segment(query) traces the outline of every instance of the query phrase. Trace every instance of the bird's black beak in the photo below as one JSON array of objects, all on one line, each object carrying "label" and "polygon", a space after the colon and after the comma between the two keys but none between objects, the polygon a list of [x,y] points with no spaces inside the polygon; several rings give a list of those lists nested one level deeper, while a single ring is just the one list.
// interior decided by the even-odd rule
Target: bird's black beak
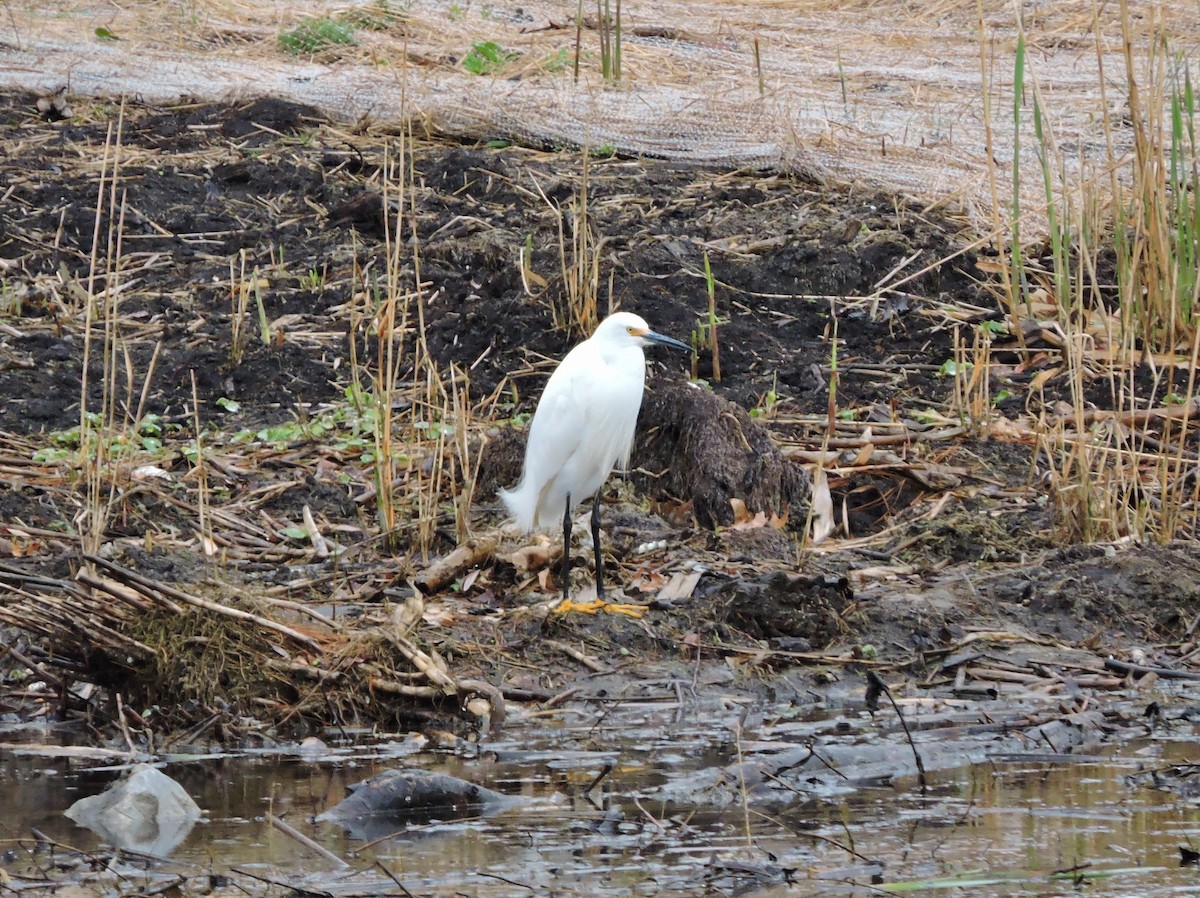
[{"label": "bird's black beak", "polygon": [[644,340],[689,352],[693,349],[688,345],[677,339],[649,330],[643,336]]}]

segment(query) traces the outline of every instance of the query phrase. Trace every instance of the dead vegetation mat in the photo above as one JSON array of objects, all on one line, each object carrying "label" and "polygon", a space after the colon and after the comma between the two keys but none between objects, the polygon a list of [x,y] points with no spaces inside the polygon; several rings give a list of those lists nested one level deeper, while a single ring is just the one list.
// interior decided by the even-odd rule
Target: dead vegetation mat
[{"label": "dead vegetation mat", "polygon": [[[16,714],[68,714],[115,726],[244,732],[250,723],[494,727],[513,701],[559,703],[629,658],[727,664],[757,682],[799,663],[824,672],[874,665],[931,678],[966,645],[1052,640],[1110,650],[1115,637],[1150,644],[1142,668],[1186,666],[1200,608],[1192,547],[1133,547],[1075,556],[1056,549],[1038,445],[1026,428],[973,432],[951,411],[954,384],[944,373],[958,330],[1001,316],[959,224],[943,212],[778,175],[617,158],[583,161],[577,153],[454,144],[340,129],[304,108],[265,100],[243,105],[124,106],[118,157],[119,216],[96,206],[119,107],[78,101],[70,120],[45,122],[30,95],[0,97],[0,555],[0,659],[6,708]],[[632,472],[604,493],[607,561],[642,617],[554,615],[556,540],[518,537],[501,529],[493,491],[518,477],[525,420],[553,363],[579,336],[552,324],[565,292],[562,236],[584,179],[603,300],[644,315],[657,329],[688,339],[706,320],[705,254],[717,284],[721,380],[704,350],[688,384],[677,361],[653,358]],[[386,223],[398,208],[383,176],[385,159],[411,159],[407,228],[421,256],[396,276],[420,301],[398,339],[401,384],[391,405],[405,431],[391,492],[399,510],[394,530],[381,527],[369,401],[379,348],[371,287],[385,279]],[[114,356],[122,425],[104,451],[102,503],[88,498],[87,467],[98,451],[81,429],[81,402],[99,408],[106,367],[84,348],[88,296],[119,295]],[[836,538],[800,552],[813,506],[810,472],[818,462],[829,484]],[[1001,415],[1069,393],[1030,368],[1007,377]],[[1007,668],[985,651],[945,670],[983,670],[980,682],[996,683]],[[94,234],[120,233],[120,253],[93,261]],[[234,328],[239,290],[250,298],[248,320]],[[573,590],[590,579],[584,550]]]}]

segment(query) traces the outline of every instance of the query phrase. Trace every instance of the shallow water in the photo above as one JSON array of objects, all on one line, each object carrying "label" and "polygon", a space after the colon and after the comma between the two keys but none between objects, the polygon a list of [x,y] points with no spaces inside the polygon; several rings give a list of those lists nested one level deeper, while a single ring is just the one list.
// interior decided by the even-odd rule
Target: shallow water
[{"label": "shallow water", "polygon": [[[1127,781],[1138,768],[1186,762],[1196,754],[1191,726],[1166,738],[1131,741],[1077,761],[1010,759],[934,774],[925,797],[911,780],[857,792],[841,802],[803,801],[773,817],[739,806],[716,812],[662,806],[647,797],[654,786],[735,759],[737,708],[705,710],[707,724],[687,719],[675,708],[646,705],[584,718],[573,714],[510,727],[498,741],[453,752],[428,750],[419,738],[404,737],[332,748],[299,756],[295,747],[229,756],[177,757],[164,768],[204,807],[209,821],[198,825],[161,869],[188,875],[232,872],[253,890],[255,878],[339,894],[371,892],[434,895],[506,895],[548,891],[589,896],[675,894],[865,895],[886,891],[1033,896],[1074,894],[1076,885],[1051,874],[1078,867],[1090,878],[1083,887],[1090,896],[1159,896],[1193,894],[1200,885],[1200,870],[1180,866],[1180,845],[1200,846],[1200,813],[1191,801]],[[348,785],[402,764],[448,773],[524,799],[513,807],[484,818],[410,825],[369,845],[355,840],[333,825],[311,821],[342,798]],[[7,752],[0,753],[0,777],[4,798],[0,829],[12,847],[3,865],[12,876],[25,876],[29,858],[15,843],[36,829],[52,840],[84,850],[97,849],[96,838],[61,815],[74,800],[101,790],[118,772],[89,762]],[[282,818],[349,864],[344,870],[275,828],[262,816],[268,812]],[[741,746],[749,752],[771,728],[748,725]],[[583,792],[609,762],[614,769],[588,796]]]}]

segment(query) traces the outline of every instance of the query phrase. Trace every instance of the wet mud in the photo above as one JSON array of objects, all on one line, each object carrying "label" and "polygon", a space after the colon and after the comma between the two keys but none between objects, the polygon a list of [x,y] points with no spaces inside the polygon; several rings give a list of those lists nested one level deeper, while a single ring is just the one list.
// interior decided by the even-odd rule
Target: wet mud
[{"label": "wet mud", "polygon": [[[264,100],[240,106],[76,104],[73,119],[45,122],[28,95],[0,99],[0,533],[6,715],[74,721],[85,739],[127,738],[141,745],[174,731],[181,745],[260,745],[329,727],[413,728],[488,745],[506,732],[547,712],[605,716],[613,705],[692,698],[724,721],[704,769],[727,803],[756,788],[784,809],[817,793],[803,754],[736,760],[747,715],[774,752],[797,735],[775,725],[815,700],[864,712],[875,672],[906,709],[954,704],[946,726],[984,725],[1006,701],[1029,702],[1028,715],[1003,722],[1005,751],[1039,740],[1065,754],[1133,736],[1142,692],[1191,667],[1200,612],[1200,553],[1190,544],[1060,547],[1040,450],[1028,440],[973,433],[949,416],[956,335],[1003,316],[958,218],[896,199],[765,172],[713,170],[650,159],[582,159],[578,153],[465,144],[343,129],[305,109]],[[552,365],[580,335],[559,326],[573,205],[585,185],[603,312],[611,301],[685,341],[703,333],[709,311],[705,255],[715,283],[720,379],[707,348],[688,361],[653,355],[633,470],[605,487],[606,554],[623,596],[640,614],[555,615],[557,538],[524,538],[503,530],[494,491],[519,476],[524,427]],[[399,333],[395,412],[426,436],[410,444],[391,484],[375,480],[365,400],[379,369],[378,303],[397,222],[405,249],[395,285],[417,297]],[[139,445],[119,473],[95,561],[80,550],[90,508],[78,442],[82,406],[100,408],[107,369]],[[913,747],[890,723],[882,750],[837,756],[858,789],[887,767],[907,779]],[[807,545],[818,453],[832,448],[854,459],[826,469],[835,537]],[[118,295],[110,364],[85,346],[87,296]],[[1063,395],[1064,385],[1009,375],[1000,412]],[[450,422],[417,386],[429,369],[470,411]],[[939,770],[980,760],[1000,743],[984,735],[969,748],[948,741]],[[677,805],[708,803],[699,777],[687,784],[639,783]],[[104,610],[75,581],[80,570],[103,571]],[[582,537],[570,588],[585,590],[594,561]],[[396,530],[380,526],[380,488],[401,498]],[[474,492],[421,492],[443,467]],[[1157,713],[1180,718],[1186,694],[1165,691]],[[190,453],[198,437],[212,455],[202,484]],[[464,565],[423,581],[439,560],[464,549]],[[869,714],[898,713],[876,694]],[[856,443],[835,422],[855,422]]]}]

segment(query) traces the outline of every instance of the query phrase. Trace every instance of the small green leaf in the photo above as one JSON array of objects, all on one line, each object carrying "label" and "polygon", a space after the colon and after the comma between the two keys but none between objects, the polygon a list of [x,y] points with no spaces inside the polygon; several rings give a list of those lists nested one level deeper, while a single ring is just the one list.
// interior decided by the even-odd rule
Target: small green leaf
[{"label": "small green leaf", "polygon": [[945,418],[935,410],[930,409],[915,411],[912,416],[916,421],[923,424],[930,425],[944,422]]},{"label": "small green leaf", "polygon": [[548,72],[556,72],[561,71],[567,68],[571,61],[571,57],[566,48],[559,48],[556,52],[549,55],[542,60],[541,64],[542,68]]},{"label": "small green leaf", "polygon": [[72,454],[69,450],[61,448],[53,448],[47,447],[34,452],[32,457],[34,462],[39,464],[54,463],[68,459]]},{"label": "small green leaf", "polygon": [[304,528],[297,526],[291,526],[286,528],[282,531],[282,535],[291,540],[302,541],[308,539],[308,533]]},{"label": "small green leaf", "polygon": [[298,424],[293,422],[264,428],[257,432],[255,436],[259,441],[268,443],[279,444],[292,442],[302,435]]},{"label": "small green leaf", "polygon": [[517,58],[518,54],[511,52],[492,41],[476,42],[462,60],[463,67],[474,74],[481,75],[491,74],[510,61]]},{"label": "small green leaf", "polygon": [[960,365],[955,360],[951,359],[944,362],[938,370],[938,374],[942,376],[951,377],[968,372],[973,368],[973,363],[968,361]]},{"label": "small green leaf", "polygon": [[316,53],[336,45],[356,45],[352,29],[341,23],[328,18],[309,18],[302,20],[293,30],[280,34],[279,41],[284,50],[295,55],[310,54]]}]

